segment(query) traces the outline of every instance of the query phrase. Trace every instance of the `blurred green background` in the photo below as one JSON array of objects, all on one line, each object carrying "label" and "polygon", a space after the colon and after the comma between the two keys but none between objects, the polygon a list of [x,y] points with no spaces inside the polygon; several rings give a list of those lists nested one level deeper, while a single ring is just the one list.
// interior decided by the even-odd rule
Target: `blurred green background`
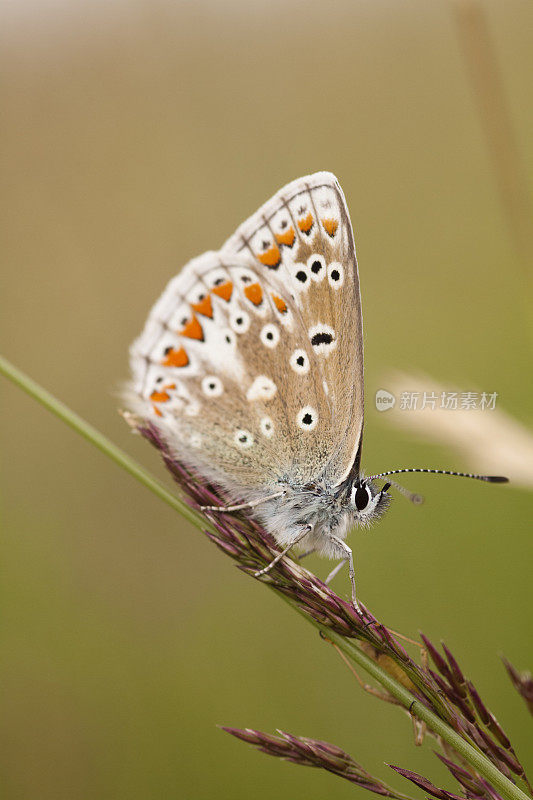
[{"label": "blurred green background", "polygon": [[[219,246],[237,225],[285,182],[318,169],[334,170],[344,187],[356,232],[364,308],[367,404],[364,462],[367,472],[411,464],[463,468],[456,454],[393,430],[373,406],[373,396],[389,368],[425,372],[448,386],[499,392],[498,406],[531,424],[531,358],[524,315],[524,280],[509,237],[486,141],[465,70],[450,2],[435,0],[317,2],[205,2],[39,0],[4,4],[0,55],[3,78],[2,166],[4,181],[1,294],[1,351],[166,481],[155,451],[129,433],[116,411],[118,383],[128,376],[127,349],[168,279],[192,256]],[[21,392],[1,379],[2,545],[1,748],[3,796],[14,800],[94,798],[347,798],[362,791],[330,775],[270,760],[217,730],[216,724],[283,730],[335,742],[377,775],[409,792],[384,764],[385,760],[421,772],[456,791],[428,745],[415,749],[409,720],[396,709],[363,694],[336,655],[274,595],[240,573],[197,531]],[[446,641],[510,735],[527,768],[529,718],[497,659],[502,651],[521,669],[532,666],[531,499],[524,490],[412,476],[406,483],[428,498],[418,510],[402,499],[372,532],[352,534],[361,598],[393,629]],[[531,78],[533,67],[533,6],[526,0],[484,3],[525,173],[533,173]],[[308,565],[323,577],[332,565],[315,558]],[[346,574],[334,581],[339,592],[349,593]]]}]

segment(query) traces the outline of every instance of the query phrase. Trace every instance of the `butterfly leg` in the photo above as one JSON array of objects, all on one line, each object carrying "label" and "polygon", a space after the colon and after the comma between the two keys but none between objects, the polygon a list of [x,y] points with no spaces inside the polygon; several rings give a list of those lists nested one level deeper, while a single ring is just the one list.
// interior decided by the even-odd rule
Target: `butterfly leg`
[{"label": "butterfly leg", "polygon": [[[350,670],[364,691],[386,702],[396,705],[401,705],[400,702],[385,690],[370,685],[363,681],[354,667],[344,654],[335,643],[331,642],[332,645],[346,665]],[[417,718],[408,710],[404,709],[412,720],[415,746],[420,746],[423,742],[425,733],[427,732],[427,727],[425,723]],[[378,661],[378,652],[371,656],[373,660]],[[327,636],[323,636],[328,641]]]},{"label": "butterfly leg", "polygon": [[343,558],[331,571],[323,582],[328,585],[336,576],[347,562],[348,560],[347,558]]},{"label": "butterfly leg", "polygon": [[307,550],[302,553],[298,555],[298,560],[300,561],[312,554],[317,550],[314,548],[310,548],[312,549]]},{"label": "butterfly leg", "polygon": [[353,558],[353,554],[351,548],[341,539],[332,535],[330,538],[345,554],[344,560],[347,560],[349,564],[349,573],[352,591],[352,603],[356,611],[361,614],[362,612],[356,597],[355,572]]},{"label": "butterfly leg", "polygon": [[254,577],[259,577],[269,572],[281,559],[287,552],[299,542],[312,530],[312,526],[306,526],[273,560],[265,567],[254,573]]},{"label": "butterfly leg", "polygon": [[255,507],[263,503],[281,496],[285,494],[284,490],[251,502],[229,506],[200,506],[200,510],[204,511],[208,511],[231,512]]}]

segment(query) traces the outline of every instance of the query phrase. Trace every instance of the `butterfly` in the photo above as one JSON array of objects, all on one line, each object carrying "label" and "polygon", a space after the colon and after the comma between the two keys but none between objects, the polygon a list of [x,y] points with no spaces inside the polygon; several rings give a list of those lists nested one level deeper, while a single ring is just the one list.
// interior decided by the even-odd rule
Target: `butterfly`
[{"label": "butterfly", "polygon": [[[354,608],[358,609],[353,554],[345,539],[351,527],[369,525],[389,507],[391,481],[380,487],[374,481],[399,472],[418,471],[463,475],[443,470],[410,469],[392,470],[365,478],[361,471],[364,405],[362,310],[354,238],[345,198],[334,174],[319,172],[288,183],[241,226],[222,248],[193,259],[172,279],[151,311],[143,331],[130,350],[132,377],[125,399],[133,412],[154,425],[177,458],[220,489],[231,504],[204,510],[227,512],[250,509],[282,548],[268,566],[256,574],[264,574],[296,544],[348,564]],[[507,480],[488,476],[466,475],[484,480]]]}]

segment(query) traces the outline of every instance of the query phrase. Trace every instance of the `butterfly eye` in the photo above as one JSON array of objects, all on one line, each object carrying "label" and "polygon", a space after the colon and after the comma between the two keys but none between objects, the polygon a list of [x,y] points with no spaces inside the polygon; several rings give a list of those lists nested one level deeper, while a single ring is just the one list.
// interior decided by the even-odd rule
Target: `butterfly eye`
[{"label": "butterfly eye", "polygon": [[367,508],[368,504],[372,497],[370,490],[367,486],[363,485],[364,486],[354,486],[352,492],[352,504],[356,507],[358,511],[362,511]]}]

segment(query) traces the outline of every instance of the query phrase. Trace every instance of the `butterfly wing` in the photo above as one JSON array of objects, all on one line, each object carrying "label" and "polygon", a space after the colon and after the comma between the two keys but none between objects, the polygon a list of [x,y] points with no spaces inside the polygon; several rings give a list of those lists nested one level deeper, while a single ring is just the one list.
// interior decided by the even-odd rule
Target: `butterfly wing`
[{"label": "butterfly wing", "polygon": [[327,172],[319,172],[292,182],[283,188],[256,213],[246,221],[226,243],[222,252],[250,255],[260,273],[274,275],[293,295],[299,318],[319,365],[334,424],[333,442],[325,475],[334,487],[345,479],[359,455],[362,435],[364,394],[362,318],[359,282],[353,232],[344,195],[334,175]]},{"label": "butterfly wing", "polygon": [[156,425],[179,458],[241,500],[279,485],[279,481],[304,485],[323,476],[336,485],[352,463],[362,428],[362,350],[359,292],[352,233],[342,193],[332,174],[321,173],[290,184],[245,223],[220,252],[207,253],[189,263],[169,284],[151,311],[143,332],[130,349],[133,379],[125,399],[134,412]]},{"label": "butterfly wing", "polygon": [[289,293],[273,275],[261,275],[248,255],[208,253],[189,263],[169,284],[151,311],[144,330],[130,350],[133,379],[125,396],[129,407],[142,418],[154,423],[179,458],[238,498],[246,498],[250,492],[270,486],[279,488],[279,479],[305,484],[319,473],[332,435],[329,407],[310,343],[301,335],[297,309]]}]

